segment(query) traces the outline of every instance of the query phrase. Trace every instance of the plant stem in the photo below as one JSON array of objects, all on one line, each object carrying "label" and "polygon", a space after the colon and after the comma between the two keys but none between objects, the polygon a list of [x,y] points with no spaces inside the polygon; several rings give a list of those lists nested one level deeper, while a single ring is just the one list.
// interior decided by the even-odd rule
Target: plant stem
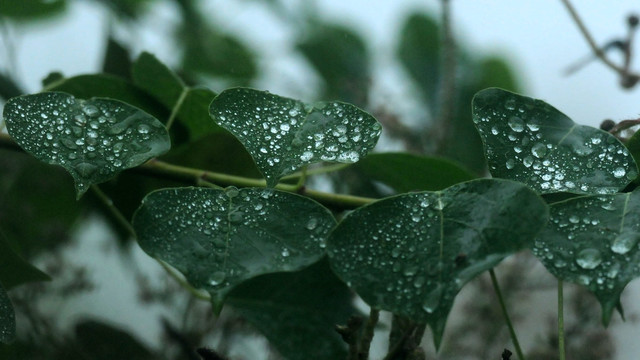
[{"label": "plant stem", "polygon": [[359,349],[358,360],[368,360],[369,357],[370,347],[374,334],[375,327],[378,323],[380,311],[377,309],[371,308],[368,320],[363,331],[362,336],[360,340]]},{"label": "plant stem", "polygon": [[[163,173],[189,180],[203,179],[221,185],[226,186],[230,185],[244,187],[266,187],[266,180],[249,178],[220,173],[174,165],[157,160],[152,160],[140,166],[141,169],[159,173]],[[303,193],[307,196],[316,200],[324,204],[342,208],[354,208],[371,203],[377,199],[340,194],[327,193],[309,189],[305,189]],[[279,184],[275,188],[281,190],[295,193],[299,190],[297,185]]]},{"label": "plant stem", "polygon": [[136,237],[135,231],[131,224],[119,210],[113,205],[113,201],[96,185],[91,185],[91,188],[94,193],[99,199],[108,209],[121,226],[126,229],[130,236],[134,238]]},{"label": "plant stem", "polygon": [[282,177],[281,180],[297,179],[301,177],[306,173],[306,176],[308,176],[335,172],[346,168],[354,164],[332,164],[330,165],[308,169],[303,172],[301,171],[288,175]]},{"label": "plant stem", "polygon": [[494,270],[490,269],[489,271],[494,290],[498,298],[501,309],[513,343],[517,356],[521,360],[525,360],[525,357],[521,348],[514,328],[507,310],[503,296]]},{"label": "plant stem", "polygon": [[583,36],[591,48],[593,52],[602,62],[622,76],[629,76],[636,77],[640,76],[640,75],[636,74],[632,74],[622,67],[617,65],[607,58],[603,50],[598,46],[574,8],[570,1],[571,0],[560,0],[564,5]]},{"label": "plant stem", "polygon": [[190,90],[190,88],[185,86],[182,91],[178,99],[173,107],[169,118],[167,121],[166,126],[167,130],[169,130],[175,120],[180,109],[187,95]]},{"label": "plant stem", "polygon": [[558,290],[557,288],[558,296],[558,342],[559,360],[565,360],[565,343],[564,328],[563,291],[563,281],[558,279]]},{"label": "plant stem", "polygon": [[455,107],[456,67],[457,69],[456,48],[455,41],[452,33],[451,18],[451,0],[441,0],[442,14],[442,32],[441,45],[442,49],[441,58],[441,63],[442,75],[439,87],[439,102],[438,115],[436,125],[440,130],[438,138],[437,152],[442,154],[447,144],[447,139],[449,131],[454,114]]},{"label": "plant stem", "polygon": [[[203,180],[215,183],[214,185],[248,187],[266,187],[266,180],[231,175],[175,165],[152,159],[146,163],[130,170],[182,181],[197,184]],[[324,205],[333,207],[339,209],[353,209],[371,203],[377,199],[343,194],[328,193],[304,188],[303,195],[314,199]],[[18,151],[23,151],[11,138],[8,134],[0,133],[0,148]],[[278,184],[275,188],[281,190],[294,193],[299,193],[297,185],[283,184]]]}]

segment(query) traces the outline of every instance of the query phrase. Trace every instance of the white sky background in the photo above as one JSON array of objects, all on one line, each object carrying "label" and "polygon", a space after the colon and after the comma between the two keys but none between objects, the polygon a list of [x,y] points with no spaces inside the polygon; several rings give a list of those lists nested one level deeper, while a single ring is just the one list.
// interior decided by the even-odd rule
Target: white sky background
[{"label": "white sky background", "polygon": [[[461,45],[474,52],[506,56],[520,74],[525,95],[543,99],[568,115],[578,123],[596,126],[605,118],[620,120],[640,117],[640,84],[634,91],[619,88],[617,76],[602,64],[595,61],[576,74],[566,77],[561,74],[569,66],[591,53],[588,46],[559,0],[452,0],[454,32]],[[11,32],[15,40],[17,76],[31,93],[41,90],[40,82],[50,71],[61,71],[67,76],[100,71],[108,21],[103,10],[90,2],[76,2],[67,15],[39,26],[14,27]],[[406,79],[398,69],[386,67],[395,50],[395,41],[406,16],[414,10],[425,10],[435,15],[439,13],[439,0],[316,0],[322,18],[352,25],[370,40],[373,52],[381,57],[375,59],[374,95],[392,104],[412,88],[405,83]],[[259,65],[270,72],[256,84],[273,92],[302,99],[314,96],[313,88],[319,80],[311,75],[300,75],[298,71],[308,69],[299,57],[284,55],[296,35],[286,31],[274,17],[265,14],[260,3],[248,1],[215,0],[206,2],[215,21],[251,40],[263,55]],[[632,12],[640,13],[640,3],[636,0],[598,1],[574,1],[574,5],[597,42],[602,44],[614,38],[626,36],[625,17]],[[178,60],[166,40],[172,31],[164,25],[176,23],[170,6],[164,6],[146,23],[149,27],[135,39],[135,53],[146,49],[170,64]],[[625,353],[640,355],[640,345],[632,336],[638,331],[629,325],[617,325],[618,357]],[[5,43],[0,40],[0,69],[5,70],[8,64]],[[145,326],[143,320],[131,326],[158,327],[154,316]],[[636,283],[629,292],[638,293]],[[626,301],[629,306],[634,302],[629,295]],[[268,84],[277,84],[275,89]]]},{"label": "white sky background", "polygon": [[[634,90],[622,90],[614,73],[602,64],[595,61],[576,74],[568,77],[562,76],[566,67],[590,54],[589,48],[559,0],[452,0],[454,31],[461,45],[473,51],[503,55],[511,61],[523,80],[525,94],[545,100],[567,114],[578,123],[596,126],[605,118],[619,120],[637,117],[640,113],[640,85]],[[100,9],[91,3],[78,2],[74,5],[68,15],[42,26],[14,29],[19,76],[32,92],[40,90],[40,82],[50,71],[59,70],[66,75],[96,72],[100,66],[108,20]],[[277,19],[264,12],[259,2],[221,0],[205,2],[215,21],[250,40],[263,54],[260,65],[270,73],[258,83],[258,87],[269,88],[269,84],[275,84],[271,91],[300,98],[313,97],[311,87],[318,81],[308,74],[300,77],[300,71],[308,68],[299,58],[283,56],[296,34],[288,33]],[[368,37],[376,55],[375,94],[392,102],[409,89],[402,74],[387,66],[394,51],[395,41],[405,16],[416,9],[438,14],[439,0],[316,0],[321,17],[354,26],[363,35]],[[640,4],[633,0],[573,2],[598,44],[626,35],[625,16],[631,12],[640,12]],[[149,22],[146,30],[138,35],[134,51],[146,50],[157,54],[161,59],[170,63],[177,59],[166,39],[172,31],[164,25],[174,23],[171,6],[163,6]],[[293,77],[292,83],[282,82],[283,77]],[[5,56],[0,56],[0,61],[6,61]]]}]

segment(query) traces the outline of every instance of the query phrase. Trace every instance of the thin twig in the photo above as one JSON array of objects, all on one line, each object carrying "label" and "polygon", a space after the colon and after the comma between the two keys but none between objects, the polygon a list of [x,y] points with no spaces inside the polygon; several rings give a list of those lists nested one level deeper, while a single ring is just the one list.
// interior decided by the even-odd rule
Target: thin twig
[{"label": "thin twig", "polygon": [[439,134],[437,151],[442,152],[447,142],[448,133],[453,119],[455,107],[456,73],[457,64],[456,53],[456,44],[452,33],[451,18],[451,9],[450,0],[441,0],[442,8],[442,34],[441,43],[442,51],[441,59],[442,75],[440,80],[438,117],[436,125],[440,129]]},{"label": "thin twig", "polygon": [[577,13],[575,9],[569,0],[561,0],[585,39],[598,59],[600,59],[603,63],[616,72],[623,78],[628,77],[640,77],[640,75],[633,73],[628,72],[625,68],[617,65],[610,60],[606,55],[602,49],[598,46],[583,22]]},{"label": "thin twig", "polygon": [[563,295],[563,281],[558,279],[558,295],[557,293],[558,299],[558,342],[559,360],[565,360],[565,347],[564,324],[564,318]]},{"label": "thin twig", "polygon": [[367,323],[366,323],[360,340],[359,349],[358,360],[368,360],[369,356],[370,346],[374,335],[374,331],[379,319],[380,310],[371,308],[369,317]]},{"label": "thin twig", "polygon": [[505,302],[497,280],[497,278],[493,269],[489,270],[489,271],[494,290],[498,298],[501,309],[513,343],[516,352],[519,360],[525,360],[524,354],[521,348],[514,328],[507,310]]}]

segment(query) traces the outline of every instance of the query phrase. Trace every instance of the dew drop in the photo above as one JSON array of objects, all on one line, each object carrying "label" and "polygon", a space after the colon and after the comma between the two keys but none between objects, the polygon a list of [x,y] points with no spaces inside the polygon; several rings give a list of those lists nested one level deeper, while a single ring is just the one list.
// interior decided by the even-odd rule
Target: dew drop
[{"label": "dew drop", "polygon": [[509,127],[514,131],[517,132],[521,132],[525,129],[525,125],[524,121],[520,118],[516,116],[513,116],[509,118],[508,123]]},{"label": "dew drop", "polygon": [[283,248],[281,252],[281,256],[285,258],[290,256],[290,252],[289,249],[285,248]]},{"label": "dew drop", "polygon": [[430,314],[434,313],[438,307],[442,296],[443,290],[443,285],[439,284],[435,289],[428,293],[422,305],[423,310]]},{"label": "dew drop", "polygon": [[516,103],[514,99],[510,99],[505,102],[505,108],[508,110],[515,110],[516,106]]},{"label": "dew drop", "polygon": [[307,222],[306,227],[309,230],[313,230],[317,227],[318,223],[318,221],[316,218],[312,218]]},{"label": "dew drop", "polygon": [[626,173],[625,169],[621,167],[617,167],[613,172],[614,177],[617,178],[622,178]]},{"label": "dew drop", "polygon": [[512,158],[506,161],[505,165],[507,169],[513,169],[515,165],[515,160]]},{"label": "dew drop", "polygon": [[217,271],[212,274],[212,275],[209,280],[209,285],[214,286],[218,286],[222,284],[226,278],[226,276],[225,272],[221,271]]},{"label": "dew drop", "polygon": [[581,267],[588,270],[593,269],[599,266],[602,261],[602,257],[600,253],[597,249],[588,248],[582,250],[577,254],[576,263]]},{"label": "dew drop", "polygon": [[97,166],[93,164],[86,162],[81,162],[77,164],[76,163],[75,168],[76,170],[80,176],[85,177],[91,176],[97,169]]},{"label": "dew drop", "polygon": [[314,153],[310,151],[305,151],[300,157],[301,160],[304,161],[308,161],[312,159],[314,155]]},{"label": "dew drop", "polygon": [[542,158],[546,155],[547,151],[547,147],[544,144],[540,143],[537,143],[533,145],[531,151],[534,156],[538,158]]},{"label": "dew drop", "polygon": [[632,250],[638,243],[640,239],[640,234],[632,232],[630,233],[623,233],[618,235],[614,240],[611,245],[611,249],[614,253],[621,254],[625,254]]},{"label": "dew drop", "polygon": [[142,134],[146,134],[149,133],[150,129],[149,125],[144,124],[140,124],[137,128],[138,133]]}]

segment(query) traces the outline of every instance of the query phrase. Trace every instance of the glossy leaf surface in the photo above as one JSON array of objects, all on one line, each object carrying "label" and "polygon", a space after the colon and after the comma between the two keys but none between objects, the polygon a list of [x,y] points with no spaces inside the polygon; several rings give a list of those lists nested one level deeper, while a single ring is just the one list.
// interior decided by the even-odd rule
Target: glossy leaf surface
[{"label": "glossy leaf surface", "polygon": [[530,245],[547,220],[549,210],[541,198],[523,184],[505,180],[481,179],[456,185],[439,192],[425,192],[405,194],[384,199],[358,209],[346,216],[330,236],[328,251],[333,270],[371,306],[409,317],[415,321],[428,323],[433,330],[436,346],[440,342],[448,315],[456,295],[465,283],[494,266],[507,256]]},{"label": "glossy leaf surface", "polygon": [[268,189],[242,189],[228,188],[224,190],[201,188],[177,188],[155,191],[148,195],[134,216],[133,224],[141,247],[148,254],[164,261],[181,271],[193,286],[204,289],[210,293],[215,307],[219,309],[228,292],[243,281],[262,274],[285,271],[296,271],[317,261],[323,254],[328,233],[335,225],[335,220],[329,211],[314,201],[294,194]]},{"label": "glossy leaf surface", "polygon": [[22,148],[40,160],[53,164],[61,165],[74,177],[78,198],[93,184],[107,181],[122,170],[140,165],[149,159],[164,153],[170,148],[170,141],[166,129],[157,119],[134,107],[116,100],[96,98],[85,100],[77,99],[66,93],[50,92],[13,98],[5,106],[4,115],[9,133]]},{"label": "glossy leaf surface", "polygon": [[280,177],[291,173],[305,165],[322,161],[331,161],[345,163],[355,163],[376,145],[382,127],[371,115],[352,105],[338,102],[318,103],[311,107],[299,101],[248,88],[237,88],[227,90],[218,95],[211,104],[210,114],[218,124],[228,130],[242,142],[254,159],[258,167],[265,177],[269,186],[275,186]]},{"label": "glossy leaf surface", "polygon": [[27,262],[18,255],[10,246],[1,228],[0,229],[0,270],[0,282],[7,290],[18,285],[29,282],[50,280],[50,277]]},{"label": "glossy leaf surface", "polygon": [[534,253],[551,273],[559,279],[583,285],[593,292],[601,304],[603,313],[603,322],[608,325],[613,309],[619,304],[622,291],[629,282],[640,275],[640,189],[631,193],[608,195],[584,196],[553,204],[550,208],[550,223],[535,241]]},{"label": "glossy leaf surface", "polygon": [[474,120],[485,145],[485,151],[491,174],[495,177],[512,179],[526,184],[541,193],[566,192],[593,194],[614,193],[623,188],[638,175],[638,169],[634,160],[622,143],[612,135],[599,129],[576,124],[564,114],[542,101],[522,96],[501,89],[491,88],[477,93],[473,101],[473,112]]},{"label": "glossy leaf surface", "polygon": [[337,278],[330,269],[327,260],[323,260],[301,271],[288,273],[269,274],[252,279],[240,285],[230,293],[228,303],[241,315],[256,328],[265,335],[272,345],[288,360],[309,360],[309,349],[313,349],[313,358],[320,360],[342,359],[346,357],[346,345],[335,330],[335,325],[345,323],[350,316],[357,313],[353,303],[353,296],[348,287]]},{"label": "glossy leaf surface", "polygon": [[10,300],[5,290],[0,283],[0,343],[7,343],[12,342],[16,335],[16,329],[15,314]]},{"label": "glossy leaf surface", "polygon": [[466,181],[476,178],[472,173],[453,162],[446,159],[422,156],[405,153],[375,153],[369,155],[356,164],[355,168],[372,179],[379,181],[391,187],[399,193],[413,191],[436,191]]}]

